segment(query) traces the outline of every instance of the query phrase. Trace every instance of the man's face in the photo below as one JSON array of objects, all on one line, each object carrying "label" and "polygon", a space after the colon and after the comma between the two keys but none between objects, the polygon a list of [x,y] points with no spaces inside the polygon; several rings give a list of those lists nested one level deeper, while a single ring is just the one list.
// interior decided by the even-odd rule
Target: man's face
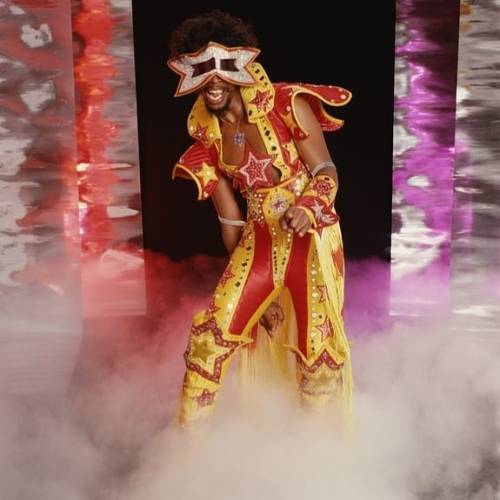
[{"label": "man's face", "polygon": [[216,75],[200,90],[200,92],[204,99],[205,104],[208,110],[213,113],[221,113],[227,109],[231,100],[235,95],[238,90],[238,87],[232,84],[226,82]]}]

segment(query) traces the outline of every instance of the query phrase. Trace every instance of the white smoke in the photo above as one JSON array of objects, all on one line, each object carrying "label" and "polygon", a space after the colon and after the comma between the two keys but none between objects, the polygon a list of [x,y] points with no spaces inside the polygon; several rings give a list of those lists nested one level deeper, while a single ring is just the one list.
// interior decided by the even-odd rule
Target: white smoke
[{"label": "white smoke", "polygon": [[488,499],[498,484],[498,468],[500,373],[497,355],[489,346],[440,334],[443,325],[427,326],[426,331],[403,329],[358,344],[353,350],[356,379],[354,423],[350,437],[342,437],[328,418],[308,415],[270,387],[259,388],[260,404],[258,410],[243,414],[236,408],[234,394],[223,401],[211,426],[199,434],[183,434],[167,428],[154,444],[143,453],[131,485],[127,484],[126,500],[158,500],[165,497],[189,499],[236,498],[245,499],[327,499],[346,498],[350,500],[400,500],[424,498],[447,499]]},{"label": "white smoke", "polygon": [[480,343],[443,333],[446,325],[427,325],[417,328],[397,326],[392,332],[356,341],[353,347],[354,370],[356,378],[354,420],[350,437],[338,432],[328,416],[308,415],[275,386],[254,387],[249,404],[241,406],[234,375],[224,390],[213,420],[200,432],[180,432],[174,424],[178,390],[182,374],[182,353],[193,305],[189,301],[163,322],[162,334],[150,342],[129,343],[126,354],[115,352],[116,359],[103,363],[96,354],[89,367],[93,378],[83,377],[64,401],[34,401],[4,400],[0,409],[0,482],[2,499],[43,500],[117,499],[126,500],[253,498],[271,499],[344,498],[351,500],[462,499],[488,500],[498,498],[500,370],[497,344]]}]

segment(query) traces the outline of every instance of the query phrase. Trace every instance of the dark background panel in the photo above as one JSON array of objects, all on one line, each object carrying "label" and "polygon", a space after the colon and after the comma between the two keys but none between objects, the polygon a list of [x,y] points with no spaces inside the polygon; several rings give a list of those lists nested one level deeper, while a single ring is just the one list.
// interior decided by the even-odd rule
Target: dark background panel
[{"label": "dark background panel", "polygon": [[167,43],[171,31],[186,17],[199,14],[216,7],[244,18],[254,26],[262,51],[258,59],[263,64],[272,81],[293,81],[340,85],[352,91],[354,96],[350,104],[334,110],[334,115],[347,120],[344,128],[339,132],[327,135],[329,148],[338,167],[341,186],[336,205],[340,213],[347,257],[387,257],[390,245],[391,219],[394,28],[394,2],[360,4],[335,2],[328,13],[319,7],[270,11],[264,2],[172,3],[166,4],[149,0],[133,1],[144,228],[146,248],[165,253],[176,259],[199,253],[221,255],[225,253],[220,237],[218,224],[211,202],[197,202],[195,183],[183,179],[171,181],[170,176],[175,161],[191,143],[186,130],[186,119],[194,97],[173,98],[178,76],[169,71],[164,62],[168,56]]}]

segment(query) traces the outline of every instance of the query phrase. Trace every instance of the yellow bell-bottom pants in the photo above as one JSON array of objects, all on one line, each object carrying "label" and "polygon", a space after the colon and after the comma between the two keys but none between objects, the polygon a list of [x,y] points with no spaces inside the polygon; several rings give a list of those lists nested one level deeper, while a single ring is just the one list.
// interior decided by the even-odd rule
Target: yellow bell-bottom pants
[{"label": "yellow bell-bottom pants", "polygon": [[306,405],[314,408],[332,405],[349,413],[351,404],[352,382],[349,346],[343,324],[344,266],[342,240],[338,222],[319,231],[314,230],[303,237],[281,230],[279,219],[286,209],[293,204],[304,188],[307,178],[299,175],[273,187],[257,189],[248,198],[248,219],[239,242],[234,250],[206,309],[195,314],[185,355],[186,367],[179,418],[182,426],[209,415],[230,363],[237,351],[248,367],[251,354],[259,344],[257,340],[258,321],[272,301],[279,301],[286,317],[281,332],[275,333],[271,359],[282,367],[286,365],[282,353],[289,358],[291,353],[295,361],[295,376],[291,376],[296,384],[300,400]]}]

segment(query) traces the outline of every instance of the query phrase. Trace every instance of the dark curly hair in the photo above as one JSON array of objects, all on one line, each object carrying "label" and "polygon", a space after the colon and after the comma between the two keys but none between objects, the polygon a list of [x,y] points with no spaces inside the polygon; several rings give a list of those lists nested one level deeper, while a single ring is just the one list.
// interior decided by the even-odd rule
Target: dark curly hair
[{"label": "dark curly hair", "polygon": [[258,41],[253,31],[252,27],[241,19],[237,17],[219,10],[214,10],[205,14],[184,20],[174,31],[171,36],[169,42],[170,53],[171,57],[181,54],[194,52],[204,46],[211,41],[219,43],[228,46],[247,46],[258,47]]}]

